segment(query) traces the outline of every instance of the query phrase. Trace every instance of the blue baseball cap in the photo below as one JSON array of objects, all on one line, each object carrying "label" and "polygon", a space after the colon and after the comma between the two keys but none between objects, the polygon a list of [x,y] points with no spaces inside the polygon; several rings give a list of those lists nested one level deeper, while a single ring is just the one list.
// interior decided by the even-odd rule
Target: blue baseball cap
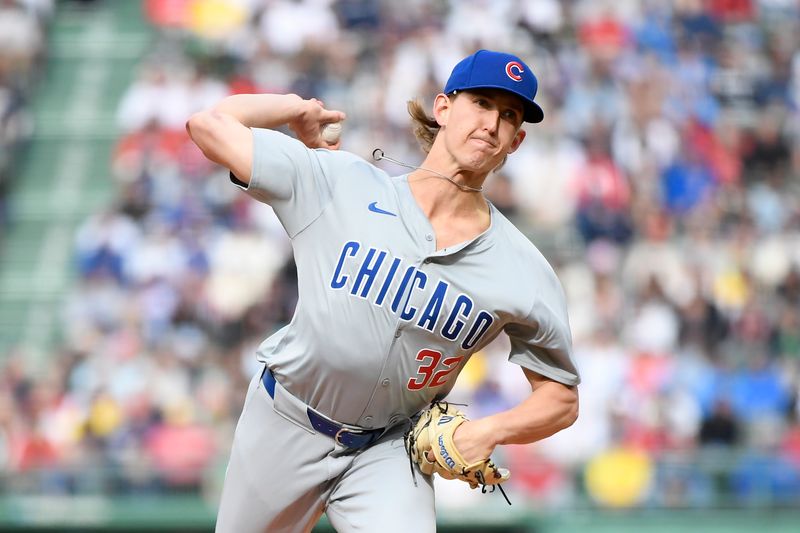
[{"label": "blue baseball cap", "polygon": [[518,57],[511,54],[481,49],[462,60],[454,67],[444,89],[444,94],[450,94],[458,90],[481,89],[501,89],[512,93],[520,97],[524,104],[524,121],[534,123],[542,122],[544,116],[543,109],[533,100],[537,92],[538,82],[531,69]]}]

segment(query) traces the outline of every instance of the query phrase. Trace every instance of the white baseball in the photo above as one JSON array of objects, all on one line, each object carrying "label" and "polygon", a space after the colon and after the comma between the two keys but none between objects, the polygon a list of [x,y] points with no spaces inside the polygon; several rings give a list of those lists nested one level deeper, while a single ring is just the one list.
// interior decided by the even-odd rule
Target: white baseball
[{"label": "white baseball", "polygon": [[325,124],[322,128],[321,134],[322,139],[329,144],[334,144],[339,141],[341,135],[342,129],[342,124],[343,123],[339,122]]}]

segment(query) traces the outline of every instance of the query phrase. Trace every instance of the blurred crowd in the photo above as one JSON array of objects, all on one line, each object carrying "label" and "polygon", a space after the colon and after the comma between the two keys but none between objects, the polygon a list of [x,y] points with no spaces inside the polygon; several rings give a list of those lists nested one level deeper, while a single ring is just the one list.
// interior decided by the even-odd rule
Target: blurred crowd
[{"label": "blurred crowd", "polygon": [[20,150],[33,131],[29,110],[29,98],[32,87],[41,72],[46,43],[44,37],[53,9],[53,0],[0,0],[0,244],[3,240],[9,220],[8,198],[14,169],[13,165]]},{"label": "blurred crowd", "polygon": [[[524,144],[487,183],[487,197],[533,239],[555,267],[567,291],[577,362],[582,372],[580,419],[573,427],[541,443],[497,452],[514,474],[509,484],[530,505],[559,507],[587,495],[601,505],[701,506],[733,503],[800,505],[800,4],[793,0],[438,0],[374,1],[362,0],[146,0],[142,8],[161,35],[118,106],[120,136],[109,171],[118,188],[114,203],[85,221],[74,240],[79,279],[63,311],[64,345],[45,369],[29,370],[22,353],[5,358],[0,376],[0,425],[4,470],[16,473],[17,488],[69,492],[100,486],[119,491],[212,491],[218,487],[258,343],[290,320],[296,300],[296,277],[289,244],[272,211],[229,184],[226,171],[207,161],[186,136],[183,123],[192,112],[209,107],[230,93],[293,92],[347,112],[342,148],[369,158],[375,148],[412,164],[423,156],[410,131],[405,101],[418,96],[429,105],[458,59],[481,47],[513,51],[525,59],[538,75],[545,122],[529,128]],[[528,393],[521,371],[506,361],[508,346],[502,338],[472,359],[453,393],[475,417],[513,405]],[[98,463],[115,475],[86,469]]]}]

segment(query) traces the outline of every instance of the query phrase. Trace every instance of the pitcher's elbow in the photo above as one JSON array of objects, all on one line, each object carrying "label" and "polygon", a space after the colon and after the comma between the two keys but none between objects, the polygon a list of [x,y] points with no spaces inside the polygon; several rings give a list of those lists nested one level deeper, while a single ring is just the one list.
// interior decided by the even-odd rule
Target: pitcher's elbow
[{"label": "pitcher's elbow", "polygon": [[200,112],[193,113],[186,122],[186,129],[192,140],[196,142],[203,135],[208,135],[210,128],[210,119],[208,111],[198,111]]},{"label": "pitcher's elbow", "polygon": [[567,416],[567,423],[566,427],[572,426],[577,420],[579,416],[579,408],[577,400],[576,400],[570,410]]},{"label": "pitcher's elbow", "polygon": [[200,149],[207,158],[218,163],[218,157],[217,148],[220,143],[217,132],[219,119],[213,116],[213,111],[199,111],[190,116],[186,123],[186,128],[189,135],[192,140]]},{"label": "pitcher's elbow", "polygon": [[579,397],[577,392],[577,388],[572,388],[570,392],[573,392],[566,401],[566,405],[564,407],[564,414],[562,418],[563,424],[562,429],[565,429],[573,425],[577,420],[579,416]]}]

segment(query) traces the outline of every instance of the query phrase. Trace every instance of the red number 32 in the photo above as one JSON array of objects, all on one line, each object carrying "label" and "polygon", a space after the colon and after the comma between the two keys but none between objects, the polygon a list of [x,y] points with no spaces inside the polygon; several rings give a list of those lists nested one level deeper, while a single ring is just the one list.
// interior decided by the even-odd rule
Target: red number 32
[{"label": "red number 32", "polygon": [[[417,377],[410,378],[407,384],[408,390],[419,390],[425,387],[437,387],[443,385],[446,381],[449,374],[457,368],[464,356],[454,357],[450,357],[442,359],[442,353],[440,352],[428,349],[423,349],[417,353],[416,360],[421,363],[417,370]],[[434,372],[440,362],[445,366],[442,369]]]}]

